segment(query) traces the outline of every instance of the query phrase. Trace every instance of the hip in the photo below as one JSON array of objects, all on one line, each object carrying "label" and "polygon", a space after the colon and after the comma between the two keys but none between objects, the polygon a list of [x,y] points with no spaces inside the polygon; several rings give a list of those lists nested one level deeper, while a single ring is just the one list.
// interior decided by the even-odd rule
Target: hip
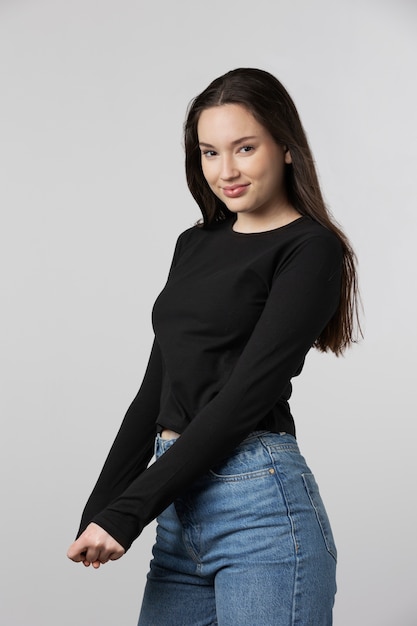
[{"label": "hip", "polygon": [[[166,513],[175,517],[183,527],[192,527],[211,541],[218,537],[233,534],[235,539],[240,535],[247,541],[255,540],[257,558],[260,553],[259,537],[265,538],[265,558],[271,558],[271,545],[278,551],[290,551],[296,550],[312,551],[323,548],[336,560],[337,552],[328,516],[313,474],[300,452],[296,439],[290,434],[259,431],[251,434],[225,458],[216,463],[178,498]],[[175,443],[175,439],[165,440],[157,436],[155,453],[157,458]],[[268,536],[275,539],[268,543]]]}]

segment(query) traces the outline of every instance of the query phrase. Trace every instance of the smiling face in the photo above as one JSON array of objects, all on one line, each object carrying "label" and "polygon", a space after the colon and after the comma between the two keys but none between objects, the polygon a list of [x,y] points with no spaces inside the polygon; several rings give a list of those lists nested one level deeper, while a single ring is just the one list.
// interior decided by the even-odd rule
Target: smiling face
[{"label": "smiling face", "polygon": [[269,133],[244,106],[237,104],[225,104],[202,110],[197,127],[204,176],[213,193],[220,198],[231,212],[236,213],[241,222],[250,219],[270,224],[286,215],[297,212],[288,204],[284,181],[284,169],[286,163],[291,163],[291,156],[288,150],[277,144]]}]

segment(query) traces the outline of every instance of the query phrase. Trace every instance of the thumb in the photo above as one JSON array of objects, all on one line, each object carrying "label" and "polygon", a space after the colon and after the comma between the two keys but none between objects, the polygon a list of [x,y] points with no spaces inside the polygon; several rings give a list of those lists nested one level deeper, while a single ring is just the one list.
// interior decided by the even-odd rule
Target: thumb
[{"label": "thumb", "polygon": [[78,539],[70,546],[67,552],[67,557],[71,560],[75,562],[80,562],[85,559],[85,554],[87,547],[85,544]]}]

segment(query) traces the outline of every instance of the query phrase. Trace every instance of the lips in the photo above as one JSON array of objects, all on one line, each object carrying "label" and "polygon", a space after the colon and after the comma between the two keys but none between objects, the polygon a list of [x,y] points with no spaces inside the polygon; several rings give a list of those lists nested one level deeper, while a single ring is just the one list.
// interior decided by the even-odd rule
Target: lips
[{"label": "lips", "polygon": [[229,198],[233,198],[238,197],[244,194],[249,186],[249,184],[243,184],[241,185],[236,185],[224,187],[222,189],[225,196]]}]

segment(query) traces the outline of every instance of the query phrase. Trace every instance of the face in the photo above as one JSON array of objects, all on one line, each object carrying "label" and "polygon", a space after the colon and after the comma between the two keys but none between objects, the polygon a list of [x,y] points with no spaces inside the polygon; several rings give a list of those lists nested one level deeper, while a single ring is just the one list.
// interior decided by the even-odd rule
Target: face
[{"label": "face", "polygon": [[203,174],[213,193],[220,198],[231,212],[238,214],[247,214],[269,216],[277,214],[287,202],[284,181],[284,165],[291,162],[290,152],[276,143],[270,134],[253,116],[244,106],[237,104],[225,104],[205,109],[200,116],[197,129],[201,154]]}]

